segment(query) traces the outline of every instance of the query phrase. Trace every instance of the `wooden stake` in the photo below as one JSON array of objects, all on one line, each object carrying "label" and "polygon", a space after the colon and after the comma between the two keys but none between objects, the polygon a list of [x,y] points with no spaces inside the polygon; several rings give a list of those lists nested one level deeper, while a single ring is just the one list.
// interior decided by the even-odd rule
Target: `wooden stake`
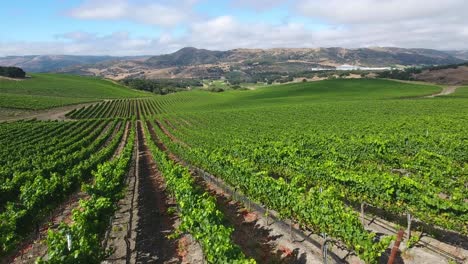
[{"label": "wooden stake", "polygon": [[363,203],[361,203],[361,222],[363,226],[366,226],[365,222],[364,213],[364,208],[365,204]]},{"label": "wooden stake", "polygon": [[411,224],[412,218],[410,213],[407,213],[407,239],[409,240],[411,237]]},{"label": "wooden stake", "polygon": [[397,238],[393,247],[391,251],[391,253],[388,261],[387,264],[393,264],[394,262],[394,260],[399,249],[400,244],[404,233],[403,229],[400,229],[398,233]]}]

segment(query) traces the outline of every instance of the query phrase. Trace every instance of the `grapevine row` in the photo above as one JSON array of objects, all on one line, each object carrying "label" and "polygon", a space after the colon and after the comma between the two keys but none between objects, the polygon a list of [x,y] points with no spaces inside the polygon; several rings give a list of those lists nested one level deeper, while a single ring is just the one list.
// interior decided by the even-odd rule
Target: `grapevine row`
[{"label": "grapevine row", "polygon": [[206,260],[210,263],[256,263],[251,259],[247,259],[241,251],[240,248],[231,241],[231,235],[234,229],[223,226],[223,214],[216,208],[216,204],[213,197],[206,193],[202,193],[196,188],[194,180],[187,168],[177,164],[166,156],[165,152],[161,151],[150,137],[150,132],[145,122],[144,128],[145,132],[144,135],[149,148],[165,179],[168,190],[172,193],[176,200],[180,211],[180,217],[182,221],[179,227],[179,232],[188,232],[199,241],[202,246]]},{"label": "grapevine row", "polygon": [[96,171],[92,173],[94,177],[94,183],[89,185],[85,185],[84,189],[89,196],[89,199],[81,200],[79,208],[74,210],[72,218],[73,222],[70,226],[62,223],[58,231],[50,231],[47,238],[48,250],[47,258],[40,261],[46,263],[100,263],[108,254],[101,245],[101,241],[105,231],[108,227],[109,219],[117,209],[116,203],[122,196],[125,185],[125,179],[132,157],[134,151],[135,133],[135,128],[132,127],[123,151],[117,158],[99,165]]}]

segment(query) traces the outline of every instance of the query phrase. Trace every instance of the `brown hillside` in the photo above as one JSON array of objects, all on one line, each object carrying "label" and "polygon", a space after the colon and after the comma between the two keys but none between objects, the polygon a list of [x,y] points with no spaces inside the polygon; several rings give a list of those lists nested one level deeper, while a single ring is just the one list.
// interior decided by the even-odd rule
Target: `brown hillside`
[{"label": "brown hillside", "polygon": [[434,70],[430,71],[431,70],[426,70],[419,74],[415,75],[416,80],[434,83],[440,84],[451,85],[468,85],[468,66],[460,66],[454,70],[453,68],[447,69]]}]

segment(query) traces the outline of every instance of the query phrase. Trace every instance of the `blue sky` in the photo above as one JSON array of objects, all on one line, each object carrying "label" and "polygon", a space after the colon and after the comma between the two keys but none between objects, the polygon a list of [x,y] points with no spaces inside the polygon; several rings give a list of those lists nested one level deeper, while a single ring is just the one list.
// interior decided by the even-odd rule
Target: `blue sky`
[{"label": "blue sky", "polygon": [[305,48],[338,46],[352,48],[375,46],[390,46],[447,49],[468,49],[468,20],[464,14],[468,7],[467,0],[393,0],[389,1],[371,0],[237,0],[182,0],[176,1],[162,0],[17,0],[3,2],[0,11],[0,56],[11,55],[44,54],[133,55],[168,53],[186,46],[223,50],[237,48]]}]

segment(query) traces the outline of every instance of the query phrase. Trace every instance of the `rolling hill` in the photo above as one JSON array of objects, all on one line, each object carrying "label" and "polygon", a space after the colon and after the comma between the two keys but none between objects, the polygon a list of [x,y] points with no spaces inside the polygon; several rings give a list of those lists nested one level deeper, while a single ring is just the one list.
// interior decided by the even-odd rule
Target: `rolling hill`
[{"label": "rolling hill", "polygon": [[55,71],[62,68],[66,67],[83,65],[94,64],[103,62],[108,61],[116,61],[133,59],[137,59],[140,57],[123,57],[101,56],[81,56],[59,55],[30,55],[28,56],[14,56],[0,57],[0,65],[5,66],[14,66],[19,67],[23,69],[28,72],[48,72]]},{"label": "rolling hill", "polygon": [[429,69],[425,70],[420,73],[414,75],[415,80],[427,82],[440,84],[457,86],[462,85],[468,85],[468,65],[462,65],[440,69]]},{"label": "rolling hill", "polygon": [[388,66],[437,65],[460,63],[464,61],[445,52],[436,50],[424,49],[384,48],[383,47],[351,49],[339,48],[303,48],[291,49],[287,48],[267,49],[237,49],[225,51],[214,51],[187,47],[170,54],[160,55],[151,57],[146,60],[130,60],[108,61],[91,65],[82,65],[69,67],[59,70],[61,72],[86,75],[101,76],[114,79],[120,79],[128,77],[147,78],[218,78],[234,72],[241,75],[263,72],[297,72],[309,70],[313,67],[334,67],[344,64],[381,67]]},{"label": "rolling hill", "polygon": [[356,49],[334,48],[302,49],[270,49],[266,50],[254,49],[239,49],[224,51],[213,51],[188,47],[171,54],[156,56],[149,58],[145,63],[159,68],[179,66],[188,66],[202,64],[231,63],[258,64],[269,64],[291,62],[300,62],[312,64],[331,66],[343,64],[357,64],[365,66],[413,65],[426,64],[447,64],[461,60],[441,51],[425,49],[380,48],[364,48]]},{"label": "rolling hill", "polygon": [[32,77],[21,80],[4,79],[0,79],[0,108],[30,109],[35,110],[80,103],[96,101],[104,99],[129,98],[149,96],[147,93],[130,89],[112,82],[95,78],[68,75],[50,74],[32,74]]}]

